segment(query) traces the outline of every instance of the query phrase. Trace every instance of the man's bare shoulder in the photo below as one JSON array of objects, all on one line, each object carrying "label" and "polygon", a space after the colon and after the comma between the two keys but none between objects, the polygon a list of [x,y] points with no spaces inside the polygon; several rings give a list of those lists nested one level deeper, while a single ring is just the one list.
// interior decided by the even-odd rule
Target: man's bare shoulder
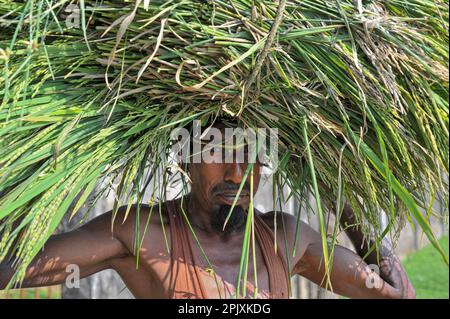
[{"label": "man's bare shoulder", "polygon": [[154,205],[150,205],[142,203],[138,205],[139,204],[133,204],[129,207],[125,205],[118,209],[116,214],[112,211],[108,212],[112,221],[114,222],[114,227],[125,228],[132,227],[132,229],[135,229],[137,221],[141,226],[144,225],[147,227],[152,227],[156,226],[167,225],[169,222],[167,211],[167,202],[162,202]]},{"label": "man's bare shoulder", "polygon": [[270,211],[262,214],[260,211],[259,215],[268,226],[273,230],[275,230],[275,226],[278,230],[285,230],[289,232],[295,231],[295,229],[297,222],[297,218],[291,214],[286,212],[278,211]]},{"label": "man's bare shoulder", "polygon": [[161,229],[162,225],[166,226],[169,222],[167,214],[167,204],[163,202],[151,206],[147,204],[133,204],[129,206],[125,205],[121,206],[116,210],[112,209],[98,216],[81,226],[80,230],[94,232],[110,232],[119,239],[121,239],[135,233],[138,223],[140,231],[147,231],[151,232],[152,229]]},{"label": "man's bare shoulder", "polygon": [[294,261],[298,261],[302,257],[306,249],[306,248],[314,237],[315,231],[307,224],[295,216],[286,212],[278,211],[270,211],[260,215],[266,224],[274,231],[276,230],[277,241],[283,248],[285,243],[284,239],[286,238],[289,246],[289,251],[296,250]]},{"label": "man's bare shoulder", "polygon": [[296,232],[305,232],[308,236],[311,232],[315,232],[308,224],[303,221],[298,217],[293,215],[286,212],[278,211],[270,211],[266,213],[260,213],[259,215],[269,227],[273,230],[275,230],[275,224],[278,230],[285,230],[292,235]]},{"label": "man's bare shoulder", "polygon": [[170,232],[168,228],[169,222],[167,211],[167,206],[165,202],[161,202],[154,205],[143,204],[133,204],[128,207],[127,205],[121,206],[116,211],[110,210],[96,218],[98,226],[104,230],[112,233],[113,236],[119,240],[131,251],[136,237],[139,236],[141,241],[145,238],[146,242],[153,243],[152,247],[157,248],[166,238],[170,238]]}]

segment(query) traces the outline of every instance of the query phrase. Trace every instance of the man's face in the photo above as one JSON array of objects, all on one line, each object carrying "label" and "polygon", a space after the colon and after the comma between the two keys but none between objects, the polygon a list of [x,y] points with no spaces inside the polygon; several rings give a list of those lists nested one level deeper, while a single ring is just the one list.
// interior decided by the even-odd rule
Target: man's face
[{"label": "man's face", "polygon": [[[205,203],[205,206],[211,208],[222,205],[232,205],[238,192],[241,183],[243,179],[248,165],[247,160],[243,163],[207,163],[203,162],[190,164],[189,170],[192,183],[192,191],[198,199]],[[236,204],[246,209],[248,207],[250,199],[250,184],[251,174],[248,174],[246,181],[240,193]],[[253,164],[253,190],[255,195],[258,188],[260,180],[260,163],[257,162]]]},{"label": "man's face", "polygon": [[[249,164],[249,156],[247,146],[240,150],[238,146],[238,149],[224,150],[212,162],[208,163],[203,160],[199,163],[189,163],[189,169],[190,177],[192,181],[191,192],[204,210],[213,212],[217,214],[216,219],[223,220],[223,216],[218,216],[224,214],[228,215],[229,208],[233,203],[238,192],[240,184],[243,181],[246,170]],[[249,173],[242,189],[236,203],[236,210],[244,211],[248,208],[250,201],[250,192],[251,174]],[[258,188],[260,180],[260,172],[261,164],[257,159],[253,164],[253,196]],[[227,163],[223,160],[225,152],[232,152],[234,160],[238,151],[244,153],[243,160]],[[236,218],[241,219],[244,217],[243,213],[236,213]],[[213,150],[207,150],[212,157],[216,157]],[[224,127],[218,125],[219,131],[224,132]],[[235,220],[236,224],[240,224],[241,220]],[[205,148],[202,144],[202,152],[205,152]]]}]

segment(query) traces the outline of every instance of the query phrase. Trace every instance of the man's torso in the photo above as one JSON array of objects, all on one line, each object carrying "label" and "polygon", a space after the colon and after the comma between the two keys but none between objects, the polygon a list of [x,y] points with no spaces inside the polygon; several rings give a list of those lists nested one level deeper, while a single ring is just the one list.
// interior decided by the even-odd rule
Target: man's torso
[{"label": "man's torso", "polygon": [[[138,219],[134,207],[123,225],[119,215],[115,224],[114,234],[126,247],[130,252],[130,256],[112,260],[111,265],[119,274],[129,289],[136,298],[171,298],[170,280],[171,264],[171,239],[170,224],[166,214],[166,205],[162,203],[160,215],[158,206],[154,206],[153,211],[149,206],[142,205]],[[199,245],[192,234],[190,234],[191,244],[202,281],[209,298],[234,298],[241,259],[243,233],[228,239],[222,238],[218,235],[210,235],[196,228],[195,232],[202,249],[200,249]],[[256,267],[258,298],[269,298],[269,278],[267,269],[260,246],[255,238],[255,257],[251,249],[248,258],[247,287],[247,297],[253,297],[255,282],[254,270]],[[287,261],[287,253],[292,257],[293,227],[293,219],[291,215],[282,219],[280,213],[277,217],[276,245],[290,270],[303,253],[303,249],[299,246],[295,257]],[[262,220],[274,231],[274,215],[270,214],[261,214]],[[136,220],[139,220],[139,231],[138,235],[139,241],[135,241]],[[288,231],[284,232],[282,224],[287,224]],[[253,257],[257,262],[254,268]],[[212,266],[215,272],[210,271]]]}]

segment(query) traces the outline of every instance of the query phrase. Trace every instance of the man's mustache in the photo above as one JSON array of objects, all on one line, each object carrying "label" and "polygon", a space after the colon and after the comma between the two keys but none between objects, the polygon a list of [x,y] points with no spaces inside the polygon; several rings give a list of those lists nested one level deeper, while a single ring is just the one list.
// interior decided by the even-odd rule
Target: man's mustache
[{"label": "man's mustache", "polygon": [[[215,186],[212,191],[213,194],[226,192],[229,191],[238,193],[240,185],[239,184],[229,183],[222,183]],[[250,186],[248,182],[245,182],[245,183],[241,192],[248,193],[250,192]]]}]

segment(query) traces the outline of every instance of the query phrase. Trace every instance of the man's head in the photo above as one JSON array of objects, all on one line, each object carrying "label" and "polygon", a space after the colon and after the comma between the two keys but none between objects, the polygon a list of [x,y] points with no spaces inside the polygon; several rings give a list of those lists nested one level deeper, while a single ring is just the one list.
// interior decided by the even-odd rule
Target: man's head
[{"label": "man's head", "polygon": [[[225,220],[238,193],[240,185],[244,180],[243,187],[237,199],[236,205],[226,226],[225,231],[231,232],[242,227],[245,221],[245,217],[250,201],[250,186],[252,174],[248,174],[244,181],[245,173],[249,164],[253,162],[253,196],[259,187],[261,164],[257,156],[252,155],[251,143],[240,138],[239,124],[235,123],[230,124],[223,121],[216,121],[211,127],[210,131],[206,130],[202,137],[195,136],[191,142],[191,158],[195,157],[196,151],[201,151],[201,161],[188,161],[187,170],[192,182],[191,189],[191,196],[203,210],[213,213],[211,220],[213,225],[217,230],[222,230]],[[235,129],[231,137],[234,141],[230,141],[230,132],[231,128]]]}]

